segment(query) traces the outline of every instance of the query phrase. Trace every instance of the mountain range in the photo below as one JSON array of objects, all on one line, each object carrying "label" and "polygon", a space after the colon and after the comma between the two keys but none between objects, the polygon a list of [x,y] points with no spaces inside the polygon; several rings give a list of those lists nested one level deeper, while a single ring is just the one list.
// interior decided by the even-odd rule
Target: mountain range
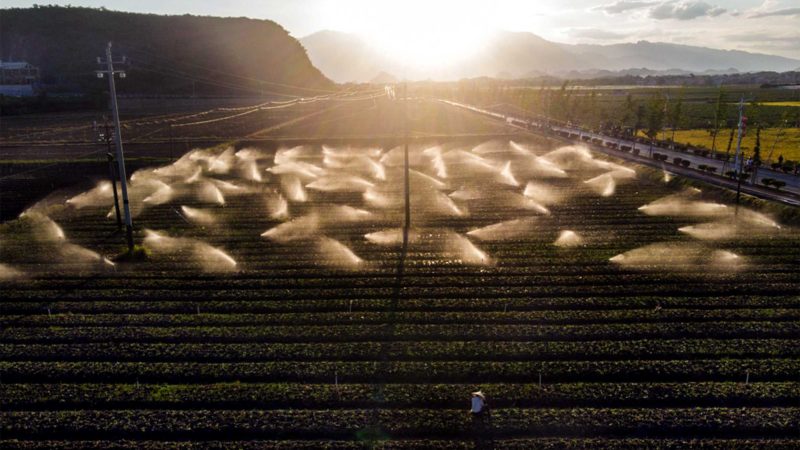
[{"label": "mountain range", "polygon": [[426,69],[405,69],[400,62],[370,45],[358,35],[335,31],[324,30],[300,39],[314,65],[335,82],[369,82],[379,75],[392,75],[398,78],[452,80],[485,76],[504,78],[523,78],[548,75],[576,78],[589,78],[608,75],[613,72],[624,74],[672,74],[707,73],[711,74],[765,71],[785,72],[800,69],[800,60],[771,55],[734,50],[723,50],[694,46],[644,41],[611,45],[563,44],[550,41],[528,32],[498,32],[482,48],[478,48],[467,58],[457,63]]}]

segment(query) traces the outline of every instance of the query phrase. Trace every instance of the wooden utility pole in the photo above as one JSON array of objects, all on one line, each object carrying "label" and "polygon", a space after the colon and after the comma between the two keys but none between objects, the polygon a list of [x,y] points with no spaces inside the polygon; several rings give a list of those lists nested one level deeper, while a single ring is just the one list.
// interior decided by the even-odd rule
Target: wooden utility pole
[{"label": "wooden utility pole", "polygon": [[741,144],[743,136],[744,121],[746,120],[744,113],[744,98],[742,97],[739,104],[738,133],[736,151],[734,161],[734,173],[737,178],[736,205],[735,214],[738,214],[738,209],[740,201],[741,187],[743,167],[743,156],[741,153]]},{"label": "wooden utility pole", "polygon": [[[116,157],[118,165],[118,174],[121,186],[126,233],[128,249],[132,251],[134,246],[133,241],[133,228],[127,189],[127,179],[124,160],[124,156],[121,135],[121,131],[115,85],[115,75],[119,75],[122,79],[126,76],[124,71],[115,71],[113,67],[112,53],[111,51],[112,43],[109,41],[106,51],[106,58],[104,62],[98,57],[98,63],[106,65],[106,70],[96,71],[98,78],[108,77],[109,85],[109,93],[111,101],[111,107],[114,123],[114,136],[116,148]],[[124,59],[118,63],[126,63]]]},{"label": "wooden utility pole", "polygon": [[[111,186],[113,192],[114,206],[117,226],[118,230],[122,228],[122,223],[119,205],[119,201],[118,196],[116,183],[117,183],[115,174],[114,163],[114,159],[113,155],[110,151],[106,153],[108,162],[110,175]],[[110,142],[109,145],[110,148]]]},{"label": "wooden utility pole", "polygon": [[404,185],[405,207],[405,222],[404,226],[407,231],[410,227],[411,223],[410,196],[409,161],[409,146],[408,101],[407,80],[404,84],[404,101],[403,105],[404,115]]}]

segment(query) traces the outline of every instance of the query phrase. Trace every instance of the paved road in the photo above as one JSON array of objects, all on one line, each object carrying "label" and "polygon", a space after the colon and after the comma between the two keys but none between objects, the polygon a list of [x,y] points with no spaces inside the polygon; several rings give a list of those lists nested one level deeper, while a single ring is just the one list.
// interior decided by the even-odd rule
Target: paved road
[{"label": "paved road", "polygon": [[[668,161],[671,163],[675,157],[679,157],[692,163],[690,167],[696,168],[702,164],[715,167],[717,168],[716,173],[722,175],[725,171],[732,170],[731,163],[726,164],[722,161],[716,159],[679,151],[662,148],[640,143],[636,143],[636,148],[640,149],[640,155],[646,156],[651,159],[652,153],[668,154]],[[779,171],[775,171],[770,168],[762,167],[758,169],[757,178],[757,182],[764,178],[771,178],[785,182],[786,186],[782,189],[789,192],[800,194],[800,177]],[[633,146],[633,141],[608,136],[597,133],[589,132],[567,127],[553,126],[552,129],[556,131],[565,131],[569,133],[577,133],[581,136],[587,136],[591,139],[600,139],[603,146],[607,143],[612,143],[618,146],[626,145]],[[674,166],[674,164],[666,164],[669,166]]]},{"label": "paved road", "polygon": [[[723,161],[668,149],[653,147],[652,152],[668,155],[668,163],[652,160],[649,144],[636,143],[635,148],[641,149],[639,155],[610,148],[606,145],[610,143],[618,146],[634,146],[632,141],[584,131],[578,128],[550,125],[534,120],[526,119],[455,102],[442,100],[446,103],[456,107],[463,108],[501,120],[504,120],[511,125],[529,132],[543,133],[568,142],[580,141],[596,150],[613,156],[653,167],[660,168],[679,175],[701,180],[716,185],[735,190],[738,186],[735,181],[723,176],[709,174],[695,169],[700,164],[717,167],[717,173],[723,173]],[[761,167],[758,173],[758,179],[767,178],[779,179],[787,183],[780,191],[758,184],[742,183],[740,191],[754,196],[777,201],[794,206],[800,206],[800,177]],[[671,163],[675,157],[690,160],[692,168],[687,168]],[[581,136],[588,136],[594,143],[582,141]],[[558,132],[567,133],[573,137],[562,137]],[[729,163],[725,170],[730,170]]]}]

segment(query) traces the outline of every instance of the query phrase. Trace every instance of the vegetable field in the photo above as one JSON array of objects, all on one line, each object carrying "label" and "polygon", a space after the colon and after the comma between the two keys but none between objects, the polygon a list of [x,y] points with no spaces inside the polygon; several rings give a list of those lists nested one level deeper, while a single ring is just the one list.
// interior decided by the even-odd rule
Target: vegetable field
[{"label": "vegetable field", "polygon": [[[443,140],[411,146],[409,157],[411,228],[404,230],[403,148],[313,145],[267,149],[221,147],[191,151],[169,166],[137,170],[129,186],[140,257],[118,258],[124,239],[115,224],[110,183],[102,183],[62,204],[35,206],[0,229],[0,447],[43,448],[587,448],[796,448],[800,443],[800,232],[759,212],[727,205],[649,170],[603,159],[582,147],[560,147],[534,139],[523,141],[454,142]],[[474,420],[468,415],[470,392],[481,389],[492,407],[489,418]]]}]

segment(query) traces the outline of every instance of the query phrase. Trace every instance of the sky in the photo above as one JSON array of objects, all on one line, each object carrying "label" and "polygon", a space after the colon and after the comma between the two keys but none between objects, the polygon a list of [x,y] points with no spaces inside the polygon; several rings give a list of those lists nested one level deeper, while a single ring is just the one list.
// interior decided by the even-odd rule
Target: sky
[{"label": "sky", "polygon": [[[100,7],[116,10],[162,14],[185,14],[246,17],[274,20],[298,38],[325,29],[355,33],[388,45],[403,43],[396,35],[411,33],[417,36],[416,48],[423,47],[425,39],[455,36],[461,43],[477,40],[494,30],[527,31],[556,42],[606,44],[644,40],[767,53],[800,59],[800,0],[405,0],[401,1],[355,0],[73,0],[64,1],[44,0],[49,4]],[[3,0],[3,7],[30,7],[35,2],[16,0]]]}]

